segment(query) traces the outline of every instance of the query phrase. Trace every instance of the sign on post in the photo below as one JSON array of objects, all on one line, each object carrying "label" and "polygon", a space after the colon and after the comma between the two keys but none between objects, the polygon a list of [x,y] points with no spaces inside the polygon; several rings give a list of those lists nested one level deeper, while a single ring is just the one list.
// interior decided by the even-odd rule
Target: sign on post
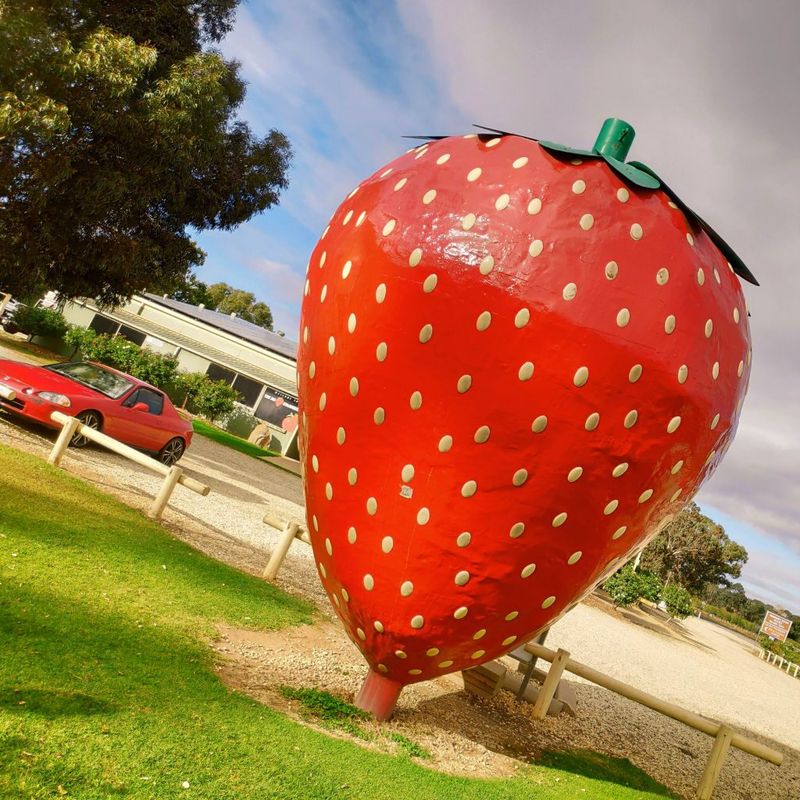
[{"label": "sign on post", "polygon": [[771,611],[767,611],[764,619],[761,625],[760,632],[771,638],[782,642],[786,641],[793,621]]}]

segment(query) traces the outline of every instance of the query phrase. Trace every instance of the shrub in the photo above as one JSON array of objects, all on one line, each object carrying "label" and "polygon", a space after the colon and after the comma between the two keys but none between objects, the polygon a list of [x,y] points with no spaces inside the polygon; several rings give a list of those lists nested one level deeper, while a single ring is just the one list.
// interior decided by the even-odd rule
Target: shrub
[{"label": "shrub", "polygon": [[642,595],[642,587],[640,577],[633,569],[632,565],[627,565],[606,580],[603,585],[604,590],[611,596],[615,607],[622,606],[627,606],[637,601]]},{"label": "shrub", "polygon": [[661,598],[663,587],[662,583],[656,575],[648,572],[639,572],[638,575],[639,576],[641,597],[653,603],[658,603]]},{"label": "shrub", "polygon": [[64,339],[67,345],[71,347],[73,351],[72,355],[80,354],[81,357],[85,357],[84,353],[88,348],[97,335],[95,331],[91,329],[78,326],[71,326],[64,335]]},{"label": "shrub", "polygon": [[19,306],[12,316],[12,323],[17,330],[30,336],[60,338],[67,332],[68,326],[63,316],[60,312],[50,309],[27,306]]},{"label": "shrub", "polygon": [[671,617],[685,618],[689,616],[693,610],[692,598],[688,591],[678,584],[670,584],[663,587],[661,594],[662,598],[667,610]]},{"label": "shrub", "polygon": [[197,413],[213,422],[218,418],[231,413],[240,394],[224,381],[213,381],[207,378],[193,399],[192,404]]}]

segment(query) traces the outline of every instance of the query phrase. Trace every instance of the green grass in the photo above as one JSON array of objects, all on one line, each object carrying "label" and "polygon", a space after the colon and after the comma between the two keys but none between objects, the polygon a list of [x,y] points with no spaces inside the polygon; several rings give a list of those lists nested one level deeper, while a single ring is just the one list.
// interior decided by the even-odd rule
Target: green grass
[{"label": "green grass", "polygon": [[392,732],[388,734],[388,738],[397,744],[401,750],[409,757],[415,757],[424,760],[429,760],[431,756],[430,752],[420,745],[402,734]]},{"label": "green grass", "polygon": [[313,719],[326,727],[344,731],[362,739],[369,738],[364,730],[357,724],[355,720],[366,720],[371,717],[368,713],[334,696],[328,692],[309,688],[297,688],[282,686],[280,690],[284,697],[299,702],[303,716]]},{"label": "green grass", "polygon": [[[25,355],[27,361],[39,364],[48,364],[67,360],[65,357],[37,345],[16,339],[0,330],[0,347],[15,351]],[[0,358],[5,358],[6,356],[0,352]]]},{"label": "green grass", "polygon": [[205,421],[198,419],[194,419],[192,423],[195,432],[212,440],[222,445],[229,447],[256,458],[263,458],[279,456],[281,454],[265,449],[261,448],[239,437],[233,435],[216,427]]},{"label": "green grass", "polygon": [[63,796],[85,800],[148,800],[181,796],[218,800],[389,798],[489,800],[518,796],[549,800],[595,797],[610,800],[642,800],[665,796],[662,790],[628,788],[620,783],[628,775],[582,774],[572,765],[524,767],[513,780],[476,780],[449,776],[425,769],[409,759],[373,751],[303,726],[223,686],[216,676],[208,641],[218,622],[267,630],[309,621],[312,609],[269,585],[209,559],[168,536],[162,528],[108,496],[29,455],[0,446],[0,799],[14,800]]}]

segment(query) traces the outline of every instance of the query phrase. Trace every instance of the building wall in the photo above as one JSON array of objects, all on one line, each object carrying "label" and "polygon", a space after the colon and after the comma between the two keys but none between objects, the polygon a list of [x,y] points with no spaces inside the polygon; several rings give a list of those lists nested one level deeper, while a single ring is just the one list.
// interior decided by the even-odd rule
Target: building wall
[{"label": "building wall", "polygon": [[196,372],[205,373],[211,363],[209,360],[188,350],[181,349],[177,355],[180,370],[186,372]]}]

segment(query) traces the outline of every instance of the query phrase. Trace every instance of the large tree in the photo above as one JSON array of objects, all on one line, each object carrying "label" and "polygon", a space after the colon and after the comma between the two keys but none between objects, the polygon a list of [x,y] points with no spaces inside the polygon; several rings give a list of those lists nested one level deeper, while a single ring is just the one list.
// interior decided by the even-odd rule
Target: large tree
[{"label": "large tree", "polygon": [[268,305],[262,301],[257,301],[253,293],[230,286],[226,283],[220,282],[208,286],[207,293],[212,306],[222,313],[228,314],[233,313],[244,319],[271,331],[273,324],[272,312]]},{"label": "large tree", "polygon": [[728,537],[723,528],[701,512],[697,504],[691,503],[644,549],[641,559],[641,568],[654,573],[666,584],[677,583],[694,593],[701,593],[707,584],[728,586],[731,578],[738,578],[748,557],[746,549]]},{"label": "large tree", "polygon": [[24,3],[0,1],[0,288],[22,295],[39,286],[57,290],[65,297],[91,296],[112,304],[139,290],[169,291],[203,261],[204,254],[190,237],[190,229],[230,229],[276,203],[285,185],[291,148],[284,134],[273,130],[261,139],[235,116],[246,92],[236,64],[211,48],[230,29],[238,0],[147,0],[133,4],[123,0],[28,0]]}]

